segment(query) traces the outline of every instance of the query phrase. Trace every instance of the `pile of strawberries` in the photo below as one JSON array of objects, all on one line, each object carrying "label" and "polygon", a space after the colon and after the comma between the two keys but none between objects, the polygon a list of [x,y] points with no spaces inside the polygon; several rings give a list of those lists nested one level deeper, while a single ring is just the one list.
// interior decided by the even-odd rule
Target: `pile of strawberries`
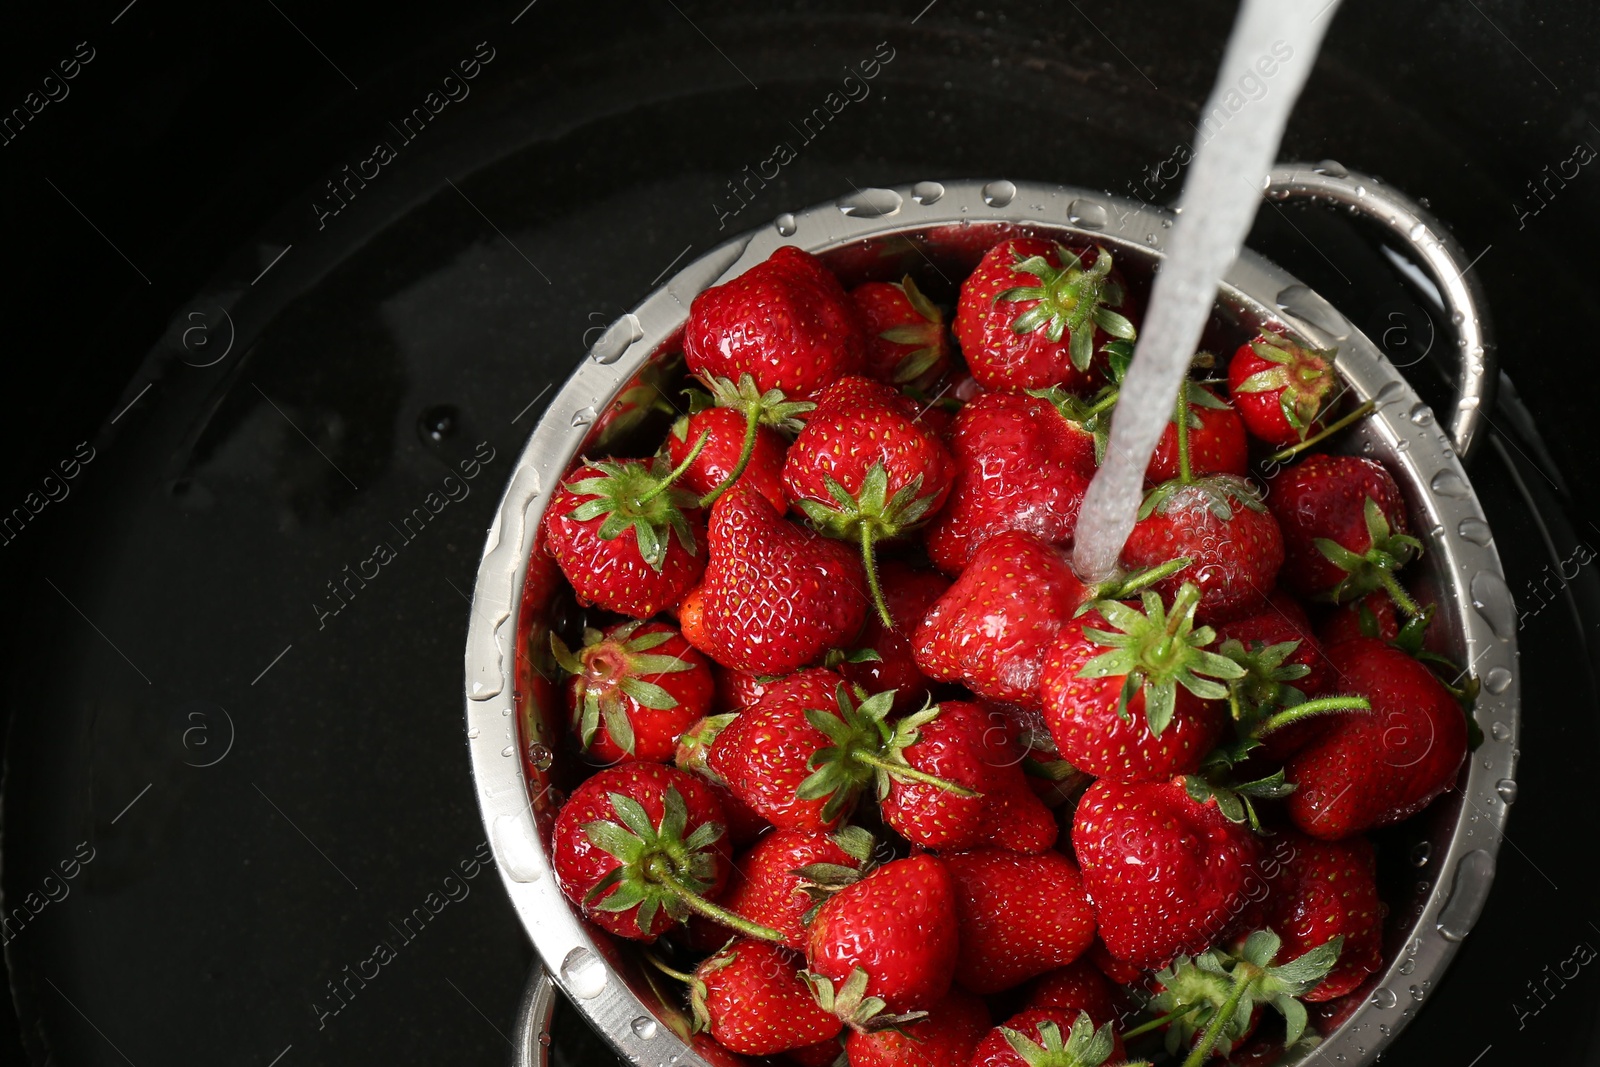
[{"label": "pile of strawberries", "polygon": [[1269,328],[1220,365],[1201,353],[1148,470],[1148,492],[1115,581],[1085,584],[1068,565],[1076,514],[1105,445],[1140,314],[1109,251],[1016,236],[992,247],[961,286],[952,321],[908,279],[845,288],[816,257],[790,247],[693,301],[681,351],[699,390],[651,458],[585,458],[563,481],[546,510],[542,538],[586,611],[587,628],[551,638],[577,747],[597,769],[571,792],[554,825],[553,862],[562,890],[599,928],[639,943],[663,997],[691,1007],[694,1046],[712,1063],[1087,1067],[1141,1055],[1267,1063],[1282,1047],[1317,1039],[1304,1004],[1344,998],[1380,967],[1383,916],[1369,831],[1413,816],[1453,784],[1468,750],[1471,688],[1422,645],[1430,613],[1406,592],[1398,573],[1419,554],[1396,483],[1378,462],[1315,449],[1367,408],[1340,417],[1332,355]]}]

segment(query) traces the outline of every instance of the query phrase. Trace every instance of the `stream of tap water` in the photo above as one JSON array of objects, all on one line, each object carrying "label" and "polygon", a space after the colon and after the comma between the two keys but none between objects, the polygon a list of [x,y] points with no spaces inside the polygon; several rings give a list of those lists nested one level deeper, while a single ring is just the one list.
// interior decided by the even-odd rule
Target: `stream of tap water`
[{"label": "stream of tap water", "polygon": [[1113,576],[1142,499],[1144,471],[1175,404],[1177,393],[1212,309],[1220,281],[1236,258],[1249,230],[1287,122],[1340,0],[1243,0],[1214,87],[1196,130],[1196,156],[1184,186],[1167,254],[1157,274],[1141,334],[1115,410],[1106,457],[1088,489],[1075,532],[1073,567],[1084,581],[1103,581]]}]

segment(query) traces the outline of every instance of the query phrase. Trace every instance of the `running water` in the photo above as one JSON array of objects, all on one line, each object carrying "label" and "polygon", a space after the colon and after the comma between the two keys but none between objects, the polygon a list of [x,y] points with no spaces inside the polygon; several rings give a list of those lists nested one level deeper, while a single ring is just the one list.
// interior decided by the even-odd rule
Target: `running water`
[{"label": "running water", "polygon": [[1182,211],[1173,228],[1168,253],[1155,280],[1150,304],[1113,420],[1107,456],[1088,489],[1075,533],[1074,568],[1084,581],[1103,581],[1115,574],[1120,553],[1133,526],[1141,499],[1144,471],[1172,411],[1181,379],[1186,373],[1213,306],[1220,281],[1236,258],[1248,232],[1289,116],[1340,0],[1244,0],[1197,134],[1197,152],[1182,193]]}]

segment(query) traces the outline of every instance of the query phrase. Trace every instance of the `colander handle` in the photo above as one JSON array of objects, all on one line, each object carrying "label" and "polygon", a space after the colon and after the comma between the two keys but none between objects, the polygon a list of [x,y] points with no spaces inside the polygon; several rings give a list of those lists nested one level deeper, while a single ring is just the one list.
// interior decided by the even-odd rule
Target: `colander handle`
[{"label": "colander handle", "polygon": [[1341,205],[1381,225],[1394,234],[1427,269],[1449,314],[1458,345],[1459,366],[1455,407],[1448,422],[1453,449],[1464,461],[1476,447],[1484,411],[1492,405],[1496,380],[1496,358],[1485,310],[1487,303],[1476,275],[1469,273],[1473,264],[1455,238],[1422,206],[1371,177],[1331,165],[1290,164],[1277,167],[1269,174],[1268,195],[1281,199],[1314,199]]},{"label": "colander handle", "polygon": [[557,987],[540,961],[536,958],[528,977],[519,1008],[513,1042],[512,1067],[547,1067],[550,1056],[548,1037],[556,1004]]}]

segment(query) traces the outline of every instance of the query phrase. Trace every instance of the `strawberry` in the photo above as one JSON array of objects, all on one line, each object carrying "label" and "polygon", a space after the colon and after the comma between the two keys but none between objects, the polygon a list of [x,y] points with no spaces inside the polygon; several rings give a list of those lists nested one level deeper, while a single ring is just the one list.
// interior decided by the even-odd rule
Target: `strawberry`
[{"label": "strawberry", "polygon": [[1352,602],[1335,606],[1323,617],[1318,633],[1322,645],[1330,646],[1355,637],[1375,637],[1388,642],[1394,641],[1399,635],[1402,623],[1393,601],[1386,590],[1380,589]]},{"label": "strawberry", "polygon": [[1328,395],[1338,380],[1333,368],[1334,351],[1305,346],[1278,333],[1265,330],[1252,341],[1238,348],[1228,365],[1228,386],[1230,398],[1251,434],[1275,447],[1289,446],[1320,430],[1319,420],[1331,399]]},{"label": "strawberry", "polygon": [[736,860],[728,891],[717,900],[725,908],[784,933],[784,943],[798,950],[805,949],[804,917],[817,903],[816,895],[807,891],[809,887],[838,888],[858,879],[874,845],[871,835],[857,827],[846,827],[834,836],[805,830],[779,829],[765,836]]},{"label": "strawberry", "polygon": [[1184,582],[1193,581],[1203,594],[1196,613],[1202,621],[1215,622],[1250,614],[1264,607],[1284,558],[1284,546],[1277,522],[1252,484],[1234,475],[1217,475],[1190,482],[1168,481],[1148,493],[1137,514],[1138,518],[1122,552],[1123,564],[1134,569],[1149,568],[1180,556],[1192,559],[1189,565],[1150,586],[1165,598],[1173,597]]},{"label": "strawberry", "polygon": [[917,570],[900,561],[888,559],[880,567],[880,581],[885,603],[897,625],[886,628],[875,614],[869,615],[855,653],[842,655],[836,669],[847,679],[870,693],[894,690],[894,712],[905,714],[925,704],[931,697],[933,684],[917,667],[912,651],[912,634],[929,608],[950,586],[949,580],[934,572]]},{"label": "strawberry", "polygon": [[1419,610],[1392,574],[1421,552],[1421,543],[1407,533],[1404,501],[1395,482],[1382,465],[1364,457],[1315,454],[1277,473],[1269,482],[1269,504],[1283,531],[1286,557],[1280,580],[1293,592],[1304,598],[1347,602],[1361,598],[1382,587],[1403,611],[1414,616]]},{"label": "strawberry", "polygon": [[1064,553],[1023,530],[1007,530],[990,538],[980,546],[949,590],[930,609],[916,630],[912,645],[917,664],[929,678],[962,682],[984,697],[1030,707],[1037,706],[1039,678],[1043,660],[1065,621],[1094,594],[1076,578]]},{"label": "strawberry", "polygon": [[1079,1011],[1087,1012],[1095,1026],[1119,1021],[1120,1014],[1104,976],[1088,957],[1084,956],[1069,964],[1041,976],[1030,986],[1024,1008],[1054,1007],[1067,1010],[1074,1018]]},{"label": "strawberry", "polygon": [[909,766],[939,782],[961,785],[976,794],[963,797],[927,781],[899,780],[890,771],[888,794],[879,802],[884,821],[912,843],[933,849],[965,849],[988,843],[1022,852],[1041,852],[1054,844],[1058,829],[1050,812],[1028,787],[1011,723],[1002,715],[970,702],[949,701],[901,721],[896,734],[910,740],[899,752]]},{"label": "strawberry", "polygon": [[716,698],[715,705],[719,712],[736,713],[757,703],[773,683],[782,680],[782,676],[759,674],[747,671],[735,670],[714,666],[713,671],[716,684]]},{"label": "strawberry", "polygon": [[680,615],[686,637],[724,666],[767,674],[786,674],[818,658],[829,648],[846,643],[859,632],[867,609],[861,565],[849,548],[784,520],[761,495],[737,485],[713,505],[707,541],[709,558],[699,594],[699,617],[693,626],[689,612]]},{"label": "strawberry", "polygon": [[859,968],[867,974],[866,995],[883,999],[889,1010],[897,1012],[928,1010],[944,998],[950,987],[959,950],[954,885],[949,871],[938,857],[923,855],[890,862],[830,897],[819,910],[809,929],[807,960],[811,972],[841,985]]},{"label": "strawberry", "polygon": [[1243,676],[1244,668],[1209,650],[1215,635],[1209,627],[1194,628],[1194,612],[1199,593],[1195,585],[1185,583],[1168,609],[1153,591],[1143,593],[1143,612],[1117,601],[1100,600],[1092,611],[1066,622],[1042,670],[1041,692],[1046,722],[1063,758],[1079,770],[1119,782],[1153,781],[1196,770],[1221,733],[1227,689],[1220,681]]},{"label": "strawberry", "polygon": [[780,478],[788,441],[778,431],[797,432],[801,426],[800,416],[815,407],[811,402],[788,402],[777,389],[760,395],[751,376],[745,374],[737,385],[725,379],[712,378],[709,382],[713,405],[676,420],[666,440],[667,457],[674,466],[685,463],[694,442],[706,441],[698,456],[687,464],[682,481],[683,487],[701,497],[700,504],[707,507],[731,484],[746,484],[762,493],[780,513],[787,505]]},{"label": "strawberry", "polygon": [[738,715],[717,737],[710,754],[711,765],[739,798],[777,827],[818,831],[831,829],[851,811],[864,786],[875,783],[878,797],[887,796],[893,779],[922,780],[960,797],[974,795],[965,789],[914,769],[901,754],[926,719],[891,725],[887,721],[893,694],[881,693],[857,703],[842,679],[831,671],[813,668],[775,685],[759,704]]},{"label": "strawberry", "polygon": [[553,495],[543,521],[545,545],[582,602],[643,620],[674,604],[699,580],[706,561],[696,533],[704,531],[702,514],[693,495],[671,486],[683,469],[667,472],[663,461],[609,460],[586,461],[565,478]]},{"label": "strawberry", "polygon": [[796,1065],[796,1067],[834,1067],[842,1053],[844,1032],[829,1040],[787,1051],[781,1058],[783,1062]]},{"label": "strawberry", "polygon": [[890,387],[860,376],[846,376],[825,388],[816,410],[788,452],[782,473],[788,499],[824,534],[860,544],[866,577],[882,623],[891,629],[895,624],[885,605],[876,572],[874,546],[878,541],[898,538],[925,522],[943,503],[948,494],[955,464],[940,439],[918,423],[912,404]]},{"label": "strawberry", "polygon": [[1322,841],[1284,830],[1293,850],[1282,877],[1274,881],[1266,906],[1267,925],[1282,938],[1284,956],[1294,958],[1339,936],[1344,938],[1336,967],[1302,999],[1317,1003],[1348,994],[1382,965],[1382,925],[1387,909],[1377,894],[1375,853],[1366,838],[1356,837],[1336,842]]},{"label": "strawberry", "polygon": [[730,281],[704,291],[693,299],[684,333],[684,352],[689,369],[703,380],[719,378],[737,382],[748,373],[759,391],[778,390],[790,397],[809,399],[839,376],[860,372],[865,353],[865,334],[857,311],[837,280],[815,256],[790,246],[782,246],[767,259]]},{"label": "strawberry", "polygon": [[1078,251],[1042,239],[1021,237],[1006,240],[990,249],[962,285],[953,328],[972,375],[987,389],[1016,391],[1059,385],[1078,392],[1093,384],[1099,373],[1091,365],[1096,353],[1114,339],[1132,340],[1137,332],[1127,317],[1114,309],[1127,305],[1125,290],[1110,253],[1103,247]]},{"label": "strawberry", "polygon": [[734,718],[734,714],[725,713],[703,717],[679,735],[672,762],[680,769],[695,775],[709,783],[721,804],[727,819],[730,844],[737,846],[748,844],[772,827],[729,790],[725,781],[709,765],[710,748],[719,734]]},{"label": "strawberry", "polygon": [[755,1056],[766,1056],[832,1039],[844,1028],[841,1018],[819,1005],[800,971],[800,955],[779,945],[748,938],[738,938],[700,964],[694,972],[691,987],[691,1005],[696,1022],[720,1044],[733,1052]]},{"label": "strawberry", "polygon": [[959,984],[983,996],[1014,987],[1028,979],[1076,960],[1094,940],[1096,916],[1084,892],[1081,874],[1068,858],[1052,850],[1029,856],[1002,850],[976,850],[943,857],[955,884],[956,911],[961,935],[957,972]]},{"label": "strawberry", "polygon": [[672,760],[679,735],[710,709],[714,687],[708,662],[669,625],[631,620],[604,630],[586,629],[583,647],[575,655],[553,632],[550,639],[555,660],[569,677],[563,690],[574,730],[582,747],[597,759],[610,764],[629,758],[663,763]]},{"label": "strawberry", "polygon": [[1087,1012],[1071,1013],[1059,1007],[1028,1008],[992,1031],[980,1042],[969,1067],[1095,1067],[1113,1060],[1121,1062],[1125,1051],[1110,1022],[1096,1029]]},{"label": "strawberry", "polygon": [[926,543],[930,559],[945,573],[959,573],[982,544],[993,535],[1008,529],[1022,529],[1051,544],[1070,542],[1084,493],[1095,472],[1094,436],[1063,416],[1050,400],[1037,396],[984,392],[960,409],[947,440],[956,467],[950,497],[928,528]]},{"label": "strawberry", "polygon": [[711,916],[752,936],[778,941],[782,934],[732,915],[706,900],[723,890],[730,865],[721,843],[725,833],[723,813],[709,786],[687,773],[662,764],[633,762],[602,770],[578,786],[558,814],[553,834],[552,863],[561,890],[596,924],[620,937],[650,942],[692,910]]},{"label": "strawberry", "polygon": [[945,998],[931,1006],[925,1018],[891,1029],[851,1031],[846,1042],[849,1067],[965,1067],[978,1044],[990,1029],[991,1021],[988,1009],[982,999],[956,986]]},{"label": "strawberry", "polygon": [[1297,789],[1288,799],[1287,812],[1301,830],[1320,839],[1336,840],[1399,821],[1421,810],[1454,782],[1467,751],[1466,717],[1452,695],[1427,667],[1409,655],[1378,640],[1362,636],[1328,648],[1333,688],[1365,695],[1371,701],[1371,714],[1337,715],[1320,738],[1294,755],[1284,770]]},{"label": "strawberry", "polygon": [[1182,387],[1190,414],[1186,424],[1180,428],[1175,418],[1166,425],[1147,468],[1146,485],[1152,485],[1183,478],[1180,438],[1186,433],[1188,440],[1189,477],[1198,477],[1215,474],[1246,475],[1248,468],[1248,444],[1243,423],[1238,413],[1208,387],[1185,380]]},{"label": "strawberry", "polygon": [[1243,889],[1261,848],[1250,830],[1224,817],[1215,799],[1196,803],[1181,777],[1165,782],[1122,784],[1102,778],[1091,785],[1077,807],[1071,838],[1088,896],[1096,907],[1100,936],[1111,955],[1141,968],[1159,967],[1179,953],[1203,950],[1221,931],[1243,902]]},{"label": "strawberry", "polygon": [[925,390],[934,385],[948,373],[952,362],[951,345],[941,310],[925,297],[908,274],[900,283],[867,282],[851,290],[849,294],[862,317],[867,337],[864,373],[875,380],[896,386],[912,386]]}]

